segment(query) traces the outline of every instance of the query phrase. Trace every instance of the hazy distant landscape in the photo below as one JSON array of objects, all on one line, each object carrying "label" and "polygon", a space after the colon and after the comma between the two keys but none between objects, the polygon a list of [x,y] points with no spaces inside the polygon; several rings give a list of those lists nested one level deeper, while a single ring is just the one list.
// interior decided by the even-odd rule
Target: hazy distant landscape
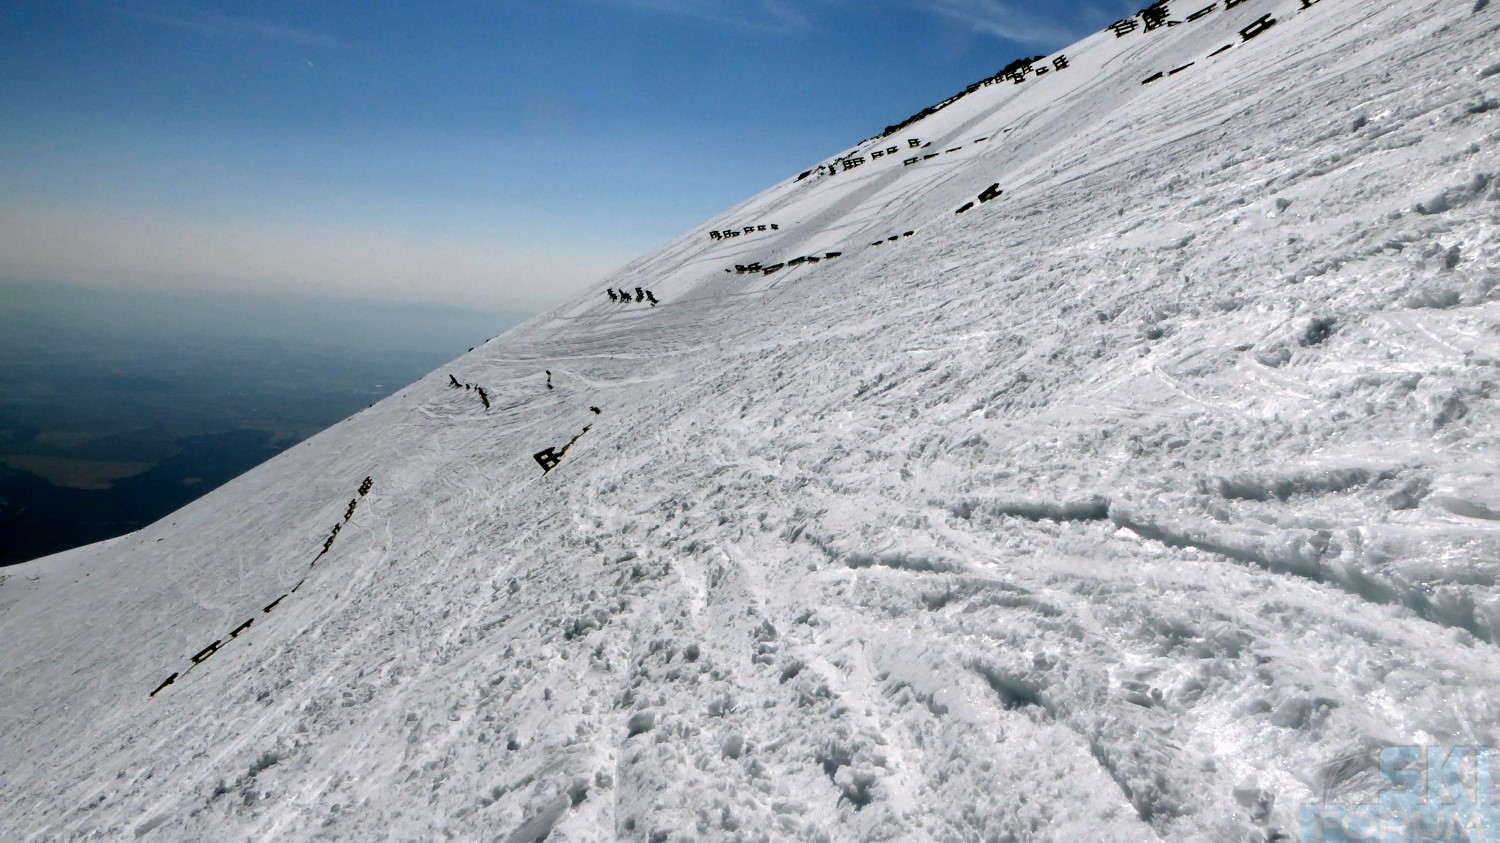
[{"label": "hazy distant landscape", "polygon": [[139,529],[523,320],[523,314],[483,313],[418,305],[383,305],[326,298],[208,293],[121,292],[0,281],[0,488],[0,565],[9,565]]}]

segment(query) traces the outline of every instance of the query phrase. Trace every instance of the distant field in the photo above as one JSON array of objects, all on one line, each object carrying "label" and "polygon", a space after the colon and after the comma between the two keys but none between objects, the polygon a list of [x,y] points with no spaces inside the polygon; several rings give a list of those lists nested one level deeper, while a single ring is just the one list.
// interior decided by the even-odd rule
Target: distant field
[{"label": "distant field", "polygon": [[0,454],[0,463],[10,468],[38,476],[52,485],[64,488],[86,490],[103,490],[111,488],[115,481],[140,474],[151,468],[155,463],[145,462],[111,461],[55,457]]}]

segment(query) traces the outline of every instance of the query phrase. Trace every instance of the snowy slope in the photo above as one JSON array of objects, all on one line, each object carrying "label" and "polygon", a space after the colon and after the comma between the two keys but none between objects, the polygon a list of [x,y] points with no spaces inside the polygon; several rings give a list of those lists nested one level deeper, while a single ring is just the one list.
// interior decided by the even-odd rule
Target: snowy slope
[{"label": "snowy slope", "polygon": [[[1156,33],[1098,34],[1067,50],[1068,69],[982,88],[915,124],[837,156],[901,145],[902,153],[776,186],[623,270],[609,286],[651,288],[662,304],[612,304],[601,290],[515,330],[137,534],[7,570],[0,591],[0,832],[4,840],[111,839],[1025,841],[1268,840],[1295,834],[1300,803],[1372,799],[1381,746],[1496,743],[1500,666],[1500,8],[1467,0],[1250,0]],[[531,455],[579,436],[546,475]],[[732,269],[843,252],[766,275]],[[708,231],[772,223],[779,228],[716,241]],[[1279,23],[1249,42],[1238,31],[1267,13]],[[903,165],[912,137],[939,157]],[[994,182],[1004,195],[955,214]],[[449,379],[484,386],[490,407]],[[1177,20],[1207,4],[1174,2]]]}]

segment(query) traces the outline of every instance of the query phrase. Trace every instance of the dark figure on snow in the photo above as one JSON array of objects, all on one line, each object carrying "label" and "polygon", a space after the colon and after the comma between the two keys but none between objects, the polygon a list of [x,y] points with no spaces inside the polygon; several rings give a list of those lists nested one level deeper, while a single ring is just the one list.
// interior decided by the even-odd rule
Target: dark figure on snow
[{"label": "dark figure on snow", "polygon": [[546,473],[551,471],[556,465],[560,463],[562,455],[557,453],[554,448],[547,448],[533,455],[533,457]]},{"label": "dark figure on snow", "polygon": [[452,388],[459,388],[461,385],[456,379],[455,377],[450,374],[450,384]]},{"label": "dark figure on snow", "polygon": [[620,298],[621,303],[627,303],[631,301],[631,297],[628,291],[622,288],[619,292]]},{"label": "dark figure on snow", "polygon": [[178,678],[179,674],[174,672],[149,695],[153,697],[158,693],[174,682]]},{"label": "dark figure on snow", "polygon": [[552,381],[552,374],[549,370],[545,370],[547,379],[546,384],[548,389],[550,390],[554,388]]},{"label": "dark figure on snow", "polygon": [[1144,31],[1149,32],[1168,25],[1170,13],[1164,0],[1159,0],[1138,13],[1144,24]]},{"label": "dark figure on snow", "polygon": [[601,415],[601,410],[596,406],[591,406],[590,409],[595,415]]},{"label": "dark figure on snow", "polygon": [[612,288],[607,288],[607,293],[609,297],[612,302],[617,302],[618,300],[617,294],[615,292]]},{"label": "dark figure on snow", "polygon": [[636,292],[635,301],[640,302],[644,300],[644,295],[642,287],[635,287],[635,294]]},{"label": "dark figure on snow", "polygon": [[646,298],[653,307],[658,304],[658,300],[654,296],[651,291],[647,290],[645,294]]}]

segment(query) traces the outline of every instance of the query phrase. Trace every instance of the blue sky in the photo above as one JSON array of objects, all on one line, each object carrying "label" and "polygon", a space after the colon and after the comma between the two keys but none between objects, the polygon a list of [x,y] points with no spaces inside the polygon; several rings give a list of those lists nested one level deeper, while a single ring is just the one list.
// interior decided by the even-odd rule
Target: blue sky
[{"label": "blue sky", "polygon": [[1017,56],[1052,52],[1130,12],[1145,0],[1072,0],[1054,3],[989,0],[550,0],[215,2],[208,0],[10,0],[0,5],[0,277],[126,287],[301,291],[512,310],[543,309],[701,221],[995,71]]}]

